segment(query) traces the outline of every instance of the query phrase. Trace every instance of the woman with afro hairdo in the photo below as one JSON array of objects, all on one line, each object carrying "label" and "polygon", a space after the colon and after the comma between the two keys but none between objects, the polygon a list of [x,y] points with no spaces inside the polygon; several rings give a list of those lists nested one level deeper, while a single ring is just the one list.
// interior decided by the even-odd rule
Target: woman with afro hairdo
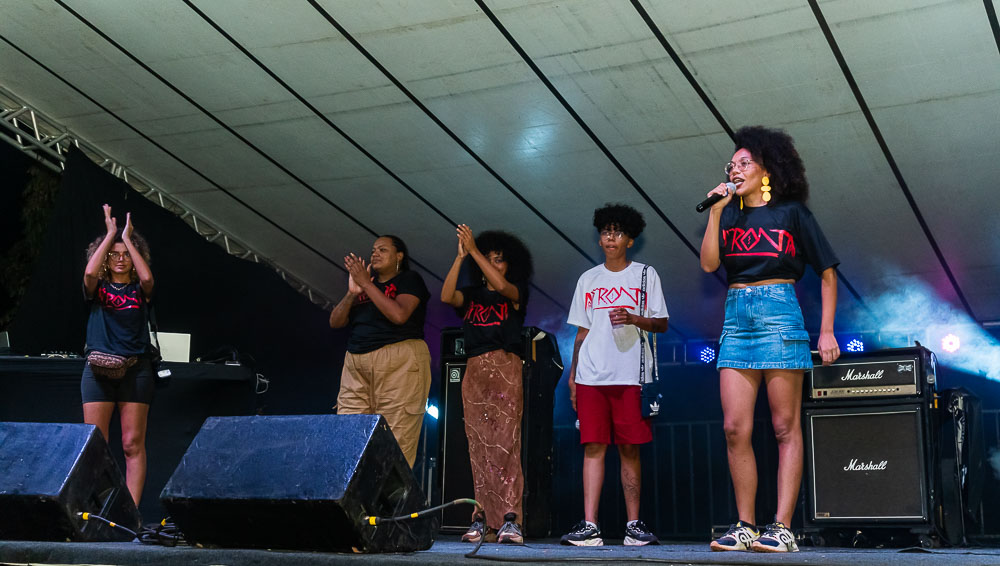
[{"label": "woman with afro hairdo", "polygon": [[[713,551],[797,552],[794,536],[788,529],[798,498],[803,466],[803,442],[800,417],[804,370],[813,368],[809,340],[793,284],[801,278],[809,265],[821,276],[822,318],[817,346],[824,365],[832,363],[841,354],[833,332],[837,295],[836,266],[840,263],[805,203],[809,192],[803,164],[787,132],[751,125],[735,133],[735,153],[725,167],[726,179],[737,188],[732,194],[722,182],[707,194],[724,195],[711,209],[700,252],[701,266],[705,272],[714,272],[721,264],[727,270],[728,290],[717,364],[729,464],[739,518],[726,534],[710,544]],[[761,532],[755,525],[757,470],[751,441],[755,403],[761,384],[765,384],[778,450],[777,514]]]},{"label": "woman with afro hairdo", "polygon": [[[476,500],[482,504],[485,514],[474,513],[472,525],[461,539],[466,542],[478,542],[494,531],[499,543],[523,543],[523,535],[518,521],[522,510],[523,477],[520,457],[523,402],[521,344],[521,334],[528,297],[528,286],[533,271],[531,255],[523,243],[513,235],[500,231],[487,231],[474,238],[471,228],[461,223],[456,230],[458,239],[457,254],[443,284],[440,300],[462,311],[467,366],[462,385],[463,407]],[[471,258],[470,267],[473,284],[457,290],[459,272],[466,258]]]}]

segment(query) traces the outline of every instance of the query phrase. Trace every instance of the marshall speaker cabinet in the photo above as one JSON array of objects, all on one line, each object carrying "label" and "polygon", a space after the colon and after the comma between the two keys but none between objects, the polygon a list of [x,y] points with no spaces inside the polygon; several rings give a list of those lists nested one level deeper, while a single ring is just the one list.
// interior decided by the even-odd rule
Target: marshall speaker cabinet
[{"label": "marshall speaker cabinet", "polygon": [[952,421],[935,392],[935,354],[919,346],[842,357],[834,366],[818,366],[806,377],[807,393],[804,414],[805,436],[805,506],[804,523],[806,534],[840,530],[853,532],[891,529],[906,530],[919,536],[922,544],[933,544],[940,540],[955,544],[963,542],[960,473],[943,473],[940,436],[950,434],[941,427]]},{"label": "marshall speaker cabinet", "polygon": [[[553,414],[554,390],[562,374],[563,367],[555,337],[537,328],[527,327],[522,330],[522,345],[524,401],[522,423],[522,442],[521,461],[524,474],[524,491],[521,524],[526,537],[543,538],[550,534],[552,513],[550,503],[552,472]],[[465,375],[466,357],[461,328],[449,328],[442,331],[442,372],[439,431],[439,467],[437,504],[460,498],[475,497],[465,431],[461,387]],[[465,532],[471,521],[471,510],[465,506],[452,506],[443,511],[441,529],[445,532]]]},{"label": "marshall speaker cabinet", "polygon": [[809,519],[816,524],[922,524],[930,521],[929,487],[927,480],[927,409],[919,403],[881,407],[835,408],[806,410],[806,434],[809,450],[808,501]]}]

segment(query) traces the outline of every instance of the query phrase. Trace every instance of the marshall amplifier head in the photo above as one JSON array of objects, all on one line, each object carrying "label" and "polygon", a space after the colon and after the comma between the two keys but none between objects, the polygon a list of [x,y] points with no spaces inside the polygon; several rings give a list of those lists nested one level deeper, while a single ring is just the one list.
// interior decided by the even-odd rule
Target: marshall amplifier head
[{"label": "marshall amplifier head", "polygon": [[933,353],[925,348],[918,346],[907,348],[887,349],[857,354],[844,354],[831,366],[823,366],[817,357],[814,361],[814,368],[806,374],[806,383],[808,390],[808,400],[815,401],[877,398],[888,397],[932,397],[936,380],[936,359]]}]

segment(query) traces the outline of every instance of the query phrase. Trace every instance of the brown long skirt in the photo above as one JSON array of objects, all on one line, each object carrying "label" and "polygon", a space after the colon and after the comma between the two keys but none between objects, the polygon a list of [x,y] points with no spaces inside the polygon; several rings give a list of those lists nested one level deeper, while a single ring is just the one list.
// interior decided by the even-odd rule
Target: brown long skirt
[{"label": "brown long skirt", "polygon": [[487,525],[497,530],[503,523],[503,516],[509,512],[516,513],[520,523],[522,511],[523,477],[520,458],[521,448],[521,427],[523,407],[522,360],[517,355],[501,349],[468,358],[466,373],[462,385],[462,393],[465,422],[476,500],[485,508]]}]

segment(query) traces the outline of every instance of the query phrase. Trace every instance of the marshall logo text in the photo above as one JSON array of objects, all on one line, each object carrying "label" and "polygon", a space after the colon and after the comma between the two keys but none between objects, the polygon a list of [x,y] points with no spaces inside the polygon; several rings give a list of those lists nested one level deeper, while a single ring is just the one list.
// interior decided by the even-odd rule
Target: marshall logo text
[{"label": "marshall logo text", "polygon": [[887,461],[884,460],[877,464],[872,461],[865,463],[859,463],[857,459],[852,459],[848,465],[844,467],[844,471],[884,471],[887,467]]},{"label": "marshall logo text", "polygon": [[847,370],[847,373],[841,377],[841,381],[873,380],[878,380],[883,378],[885,370],[879,370],[875,372],[868,371],[860,372],[852,368]]}]

